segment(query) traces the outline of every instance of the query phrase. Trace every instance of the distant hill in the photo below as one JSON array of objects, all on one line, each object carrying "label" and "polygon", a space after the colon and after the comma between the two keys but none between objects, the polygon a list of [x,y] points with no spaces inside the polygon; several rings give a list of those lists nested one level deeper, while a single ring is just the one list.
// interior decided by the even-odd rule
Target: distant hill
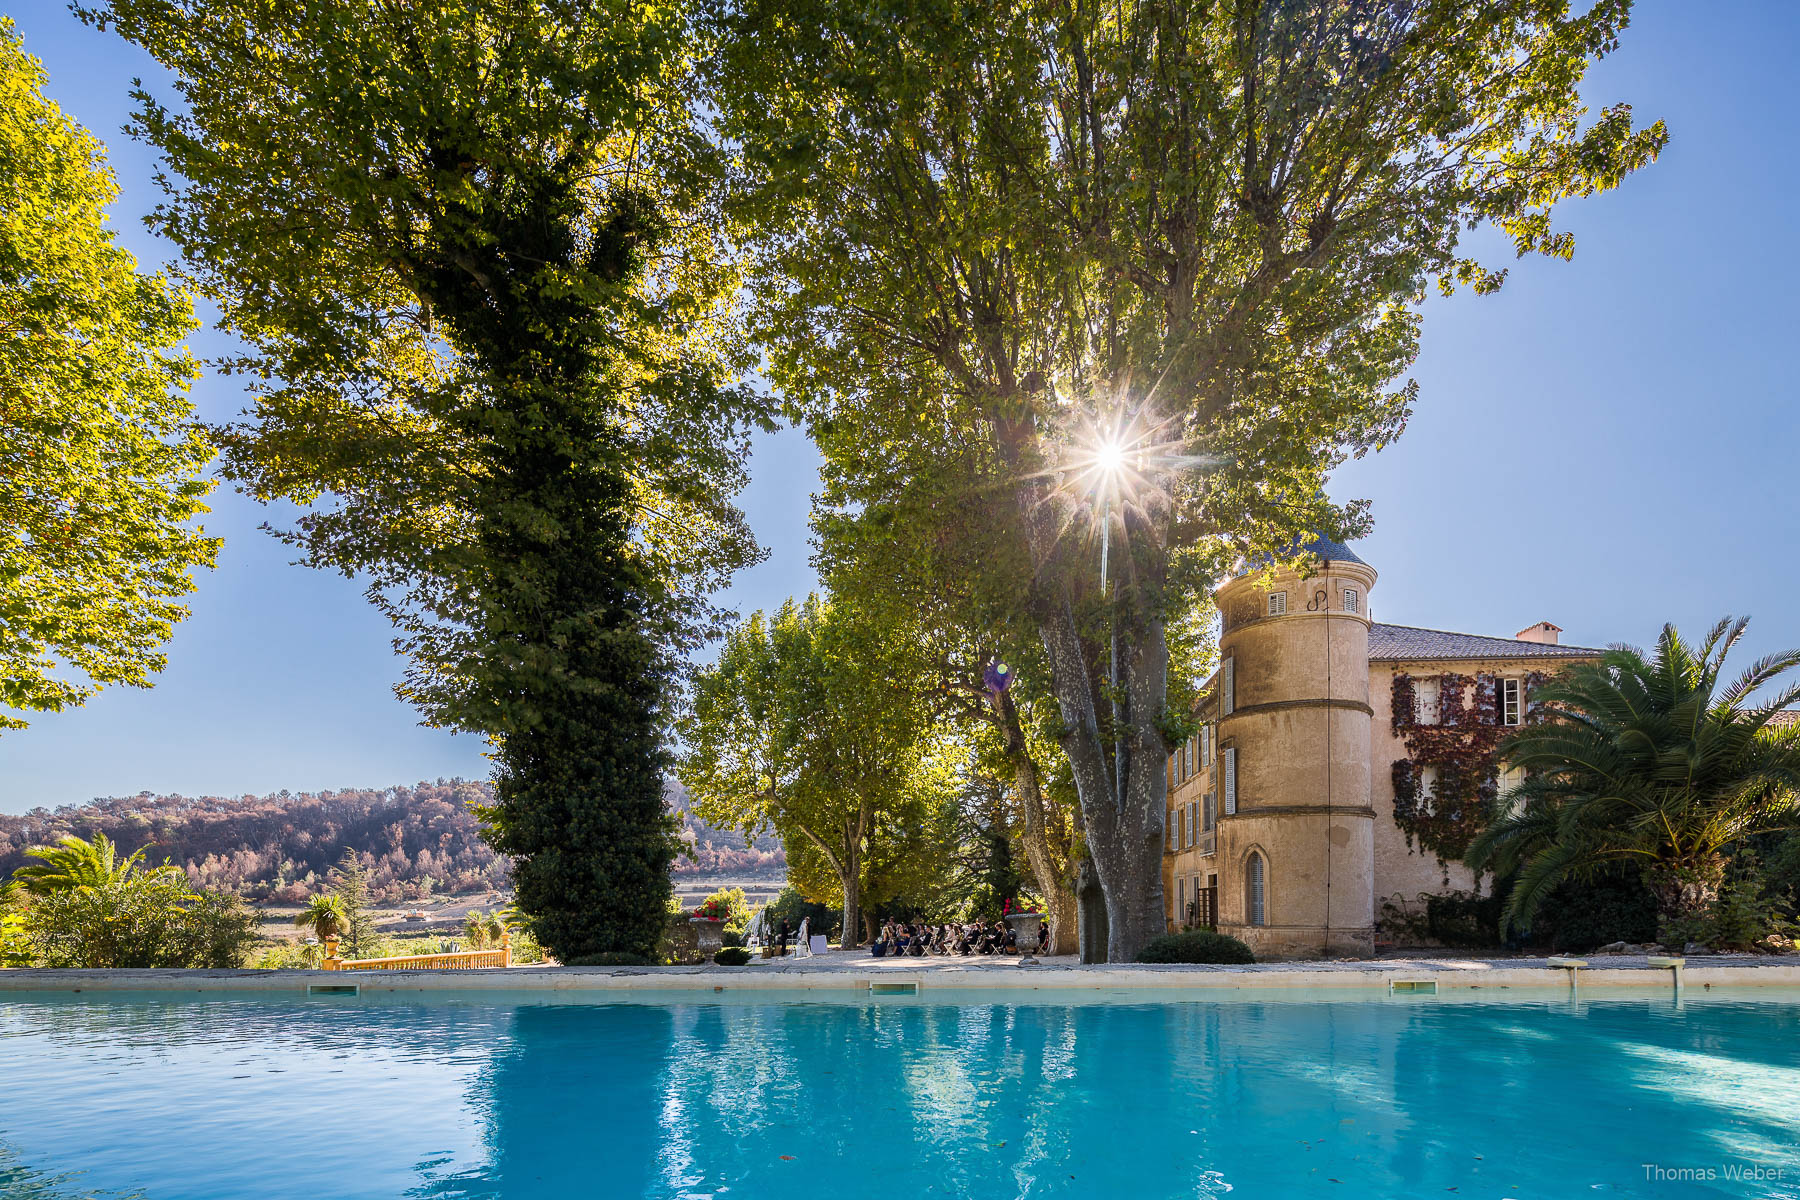
[{"label": "distant hill", "polygon": [[[0,814],[0,880],[28,861],[24,849],[72,834],[87,837],[103,832],[127,851],[149,844],[149,861],[169,860],[185,869],[193,885],[237,892],[249,899],[298,903],[320,889],[346,846],[354,847],[370,871],[373,896],[379,904],[398,904],[437,894],[473,894],[509,886],[510,862],[483,842],[471,805],[491,799],[489,783],[442,779],[411,786],[226,798],[141,794],[12,815]],[[786,871],[780,841],[765,836],[748,849],[739,834],[714,829],[687,812],[685,794],[672,782],[669,800],[694,858],[678,858],[672,870],[677,879],[724,875],[745,879],[780,878]]]},{"label": "distant hill", "polygon": [[666,795],[670,807],[682,822],[682,837],[692,852],[692,860],[677,860],[673,872],[676,879],[726,877],[739,880],[780,880],[785,878],[787,867],[784,848],[779,838],[765,830],[747,846],[744,836],[735,830],[722,830],[707,824],[689,811],[687,795],[679,782],[670,779],[666,784]]}]

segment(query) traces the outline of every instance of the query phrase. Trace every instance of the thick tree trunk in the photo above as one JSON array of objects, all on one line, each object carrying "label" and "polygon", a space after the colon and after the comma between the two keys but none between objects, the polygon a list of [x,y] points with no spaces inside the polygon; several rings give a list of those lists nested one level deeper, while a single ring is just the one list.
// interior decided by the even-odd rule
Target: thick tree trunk
[{"label": "thick tree trunk", "polygon": [[1084,857],[1079,868],[1077,890],[1079,922],[1079,956],[1082,963],[1102,963],[1107,961],[1108,922],[1104,895],[1090,858]]},{"label": "thick tree trunk", "polygon": [[[1060,522],[1040,477],[1026,476],[1017,496],[1039,580],[1033,601],[1051,670],[1051,685],[1064,722],[1062,737],[1080,799],[1089,855],[1107,902],[1107,962],[1130,963],[1150,940],[1163,932],[1163,811],[1168,800],[1167,749],[1157,722],[1168,699],[1168,639],[1158,607],[1140,598],[1161,591],[1161,548],[1146,544],[1130,550],[1130,535],[1154,543],[1153,529],[1126,526],[1114,567],[1119,599],[1113,603],[1118,639],[1120,710],[1110,737],[1102,733],[1096,681],[1088,672],[1097,655],[1089,655],[1078,629],[1060,554]],[[1033,440],[1035,433],[1014,429],[1009,435]]]},{"label": "thick tree trunk", "polygon": [[860,880],[854,872],[839,876],[844,896],[844,910],[840,946],[844,949],[850,949],[860,944],[861,924],[860,893]]},{"label": "thick tree trunk", "polygon": [[1002,691],[994,704],[1007,757],[1012,761],[1024,822],[1022,840],[1026,857],[1045,904],[1050,933],[1048,953],[1058,955],[1075,954],[1080,946],[1075,897],[1069,864],[1069,839],[1066,831],[1053,830],[1036,763],[1030,754],[1012,697]]}]

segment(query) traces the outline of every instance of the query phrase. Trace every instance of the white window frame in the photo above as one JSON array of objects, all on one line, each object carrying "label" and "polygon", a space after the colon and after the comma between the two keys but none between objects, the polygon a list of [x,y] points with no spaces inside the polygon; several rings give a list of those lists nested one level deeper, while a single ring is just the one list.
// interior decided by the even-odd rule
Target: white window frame
[{"label": "white window frame", "polygon": [[1226,656],[1222,664],[1220,674],[1221,715],[1230,716],[1235,710],[1235,655]]},{"label": "white window frame", "polygon": [[1505,726],[1522,726],[1525,709],[1524,684],[1522,678],[1504,678],[1499,681],[1499,709],[1500,723]]},{"label": "white window frame", "polygon": [[[1434,677],[1421,677],[1414,682],[1414,723],[1418,725],[1433,726],[1440,724],[1442,715],[1442,688],[1441,679]],[[1430,697],[1427,702],[1427,689]]]},{"label": "white window frame", "polygon": [[1360,597],[1357,589],[1345,588],[1342,592],[1342,599],[1343,611],[1347,613],[1355,613],[1359,612]]},{"label": "white window frame", "polygon": [[1419,768],[1416,779],[1416,801],[1419,812],[1428,813],[1434,811],[1436,795],[1440,779],[1438,766],[1433,765],[1424,765]]},{"label": "white window frame", "polygon": [[1237,775],[1236,746],[1223,748],[1223,803],[1225,815],[1234,815],[1237,811]]},{"label": "white window frame", "polygon": [[1267,599],[1267,616],[1279,616],[1286,615],[1287,609],[1287,593],[1283,591],[1269,592]]}]

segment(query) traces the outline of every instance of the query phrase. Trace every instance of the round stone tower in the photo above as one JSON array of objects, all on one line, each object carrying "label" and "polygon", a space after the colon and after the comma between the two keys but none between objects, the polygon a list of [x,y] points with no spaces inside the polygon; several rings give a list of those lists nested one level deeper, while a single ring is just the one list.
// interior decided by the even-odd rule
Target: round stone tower
[{"label": "round stone tower", "polygon": [[1248,943],[1261,958],[1373,952],[1373,821],[1370,768],[1372,711],[1369,696],[1369,595],[1377,573],[1343,545],[1315,536],[1305,542],[1302,573],[1249,568],[1220,587],[1215,595],[1222,618],[1221,663],[1211,707],[1217,718],[1217,842],[1219,929]]}]

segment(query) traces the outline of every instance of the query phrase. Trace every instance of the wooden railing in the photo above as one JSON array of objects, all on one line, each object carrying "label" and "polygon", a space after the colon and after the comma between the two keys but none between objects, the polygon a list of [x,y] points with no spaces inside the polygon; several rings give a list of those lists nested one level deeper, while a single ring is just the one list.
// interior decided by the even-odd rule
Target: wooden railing
[{"label": "wooden railing", "polygon": [[327,939],[327,956],[321,964],[323,969],[336,971],[393,969],[400,970],[471,970],[509,967],[511,963],[510,933],[504,933],[498,949],[370,959],[343,960],[336,956],[337,938]]}]

